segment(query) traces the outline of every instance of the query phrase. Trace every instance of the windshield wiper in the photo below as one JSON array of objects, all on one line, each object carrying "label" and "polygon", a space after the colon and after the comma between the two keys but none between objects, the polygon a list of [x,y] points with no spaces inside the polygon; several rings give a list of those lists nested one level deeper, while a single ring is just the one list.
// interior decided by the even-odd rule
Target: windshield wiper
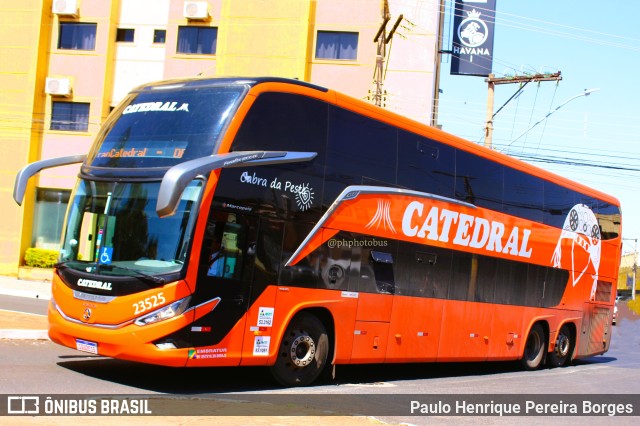
[{"label": "windshield wiper", "polygon": [[151,281],[157,284],[165,284],[165,279],[161,277],[154,276],[132,268],[117,265],[109,264],[99,264],[100,269],[107,270],[107,271],[120,270],[131,272],[135,273],[134,277],[139,278],[143,278]]},{"label": "windshield wiper", "polygon": [[54,268],[60,270],[68,268],[67,261],[60,261],[62,262],[58,262],[53,265]]}]

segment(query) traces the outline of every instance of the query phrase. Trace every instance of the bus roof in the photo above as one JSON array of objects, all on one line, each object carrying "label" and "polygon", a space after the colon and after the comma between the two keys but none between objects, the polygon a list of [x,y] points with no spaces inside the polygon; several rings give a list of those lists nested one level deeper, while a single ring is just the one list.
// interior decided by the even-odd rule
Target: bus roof
[{"label": "bus roof", "polygon": [[151,90],[156,90],[160,88],[166,88],[174,86],[179,87],[202,87],[212,85],[222,85],[226,84],[233,85],[247,85],[252,87],[260,84],[269,83],[277,83],[292,84],[326,93],[330,89],[303,81],[279,77],[230,77],[216,78],[208,77],[194,78],[186,78],[158,81],[144,84],[139,86],[132,90],[132,92],[139,92]]}]

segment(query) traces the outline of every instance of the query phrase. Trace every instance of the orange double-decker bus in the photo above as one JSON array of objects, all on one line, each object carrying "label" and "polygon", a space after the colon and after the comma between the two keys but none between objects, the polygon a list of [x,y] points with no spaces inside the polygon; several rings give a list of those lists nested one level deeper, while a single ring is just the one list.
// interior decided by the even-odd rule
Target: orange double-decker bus
[{"label": "orange double-decker bus", "polygon": [[45,160],[25,166],[16,179],[14,198],[21,203],[28,178],[43,168],[82,162],[80,173],[68,207],[48,313],[50,338],[61,345],[104,356],[170,366],[266,366],[282,386],[308,385],[339,364],[507,360],[521,360],[526,369],[564,365],[575,359],[608,351],[621,244],[619,203],[615,198],[469,142],[328,89],[299,81],[275,78],[240,79],[188,79],[153,83],[136,88],[109,116],[88,155]]}]

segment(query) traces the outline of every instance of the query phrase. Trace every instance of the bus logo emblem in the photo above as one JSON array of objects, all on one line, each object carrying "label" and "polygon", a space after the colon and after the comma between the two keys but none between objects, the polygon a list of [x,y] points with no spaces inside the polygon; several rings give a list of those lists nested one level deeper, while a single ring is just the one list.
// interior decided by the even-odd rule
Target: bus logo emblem
[{"label": "bus logo emblem", "polygon": [[314,197],[314,193],[307,183],[299,186],[299,188],[295,196],[297,204],[301,211],[305,211],[311,207]]},{"label": "bus logo emblem", "polygon": [[601,253],[601,239],[600,230],[597,219],[591,209],[587,206],[583,204],[578,204],[571,209],[565,220],[562,230],[552,257],[552,266],[558,268],[562,267],[562,256],[563,252],[562,245],[563,240],[568,240],[571,244],[571,263],[570,268],[573,286],[575,287],[580,281],[587,271],[590,265],[593,265],[591,300],[594,300],[597,287],[598,275]]},{"label": "bus logo emblem", "polygon": [[92,310],[90,308],[86,308],[84,311],[83,316],[84,321],[88,321],[91,317],[92,313]]},{"label": "bus logo emblem", "polygon": [[373,228],[378,229],[382,225],[385,230],[389,229],[392,233],[397,234],[397,232],[393,225],[390,215],[390,211],[391,201],[386,201],[379,199],[377,204],[377,208],[376,212],[374,216],[371,220],[366,226],[366,228]]}]

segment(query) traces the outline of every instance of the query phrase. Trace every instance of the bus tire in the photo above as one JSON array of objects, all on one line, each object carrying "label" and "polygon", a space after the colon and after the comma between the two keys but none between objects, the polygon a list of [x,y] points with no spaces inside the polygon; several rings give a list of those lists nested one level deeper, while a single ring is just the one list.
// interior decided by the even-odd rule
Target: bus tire
[{"label": "bus tire", "polygon": [[573,336],[570,328],[567,324],[563,325],[558,333],[553,351],[549,353],[549,364],[553,367],[560,367],[566,365],[569,360],[570,360],[573,348]]},{"label": "bus tire", "polygon": [[538,323],[534,324],[529,333],[525,344],[523,356],[521,362],[525,370],[535,370],[539,368],[544,358],[546,342],[545,333],[543,327]]},{"label": "bus tire", "polygon": [[327,364],[329,349],[329,339],[324,324],[315,316],[309,313],[303,312],[294,317],[283,336],[278,348],[278,355],[274,365],[270,369],[271,374],[279,384],[289,387],[310,385],[321,375]]}]

